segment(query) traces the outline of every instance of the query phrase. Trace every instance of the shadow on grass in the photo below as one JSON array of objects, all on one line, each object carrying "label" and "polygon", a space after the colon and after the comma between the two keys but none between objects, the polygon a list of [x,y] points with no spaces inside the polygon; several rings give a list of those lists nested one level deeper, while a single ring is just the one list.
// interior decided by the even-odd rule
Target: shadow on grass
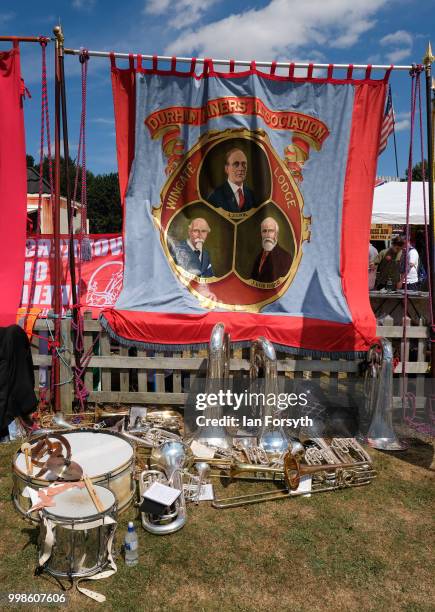
[{"label": "shadow on grass", "polygon": [[409,445],[408,449],[404,451],[393,452],[383,451],[376,451],[391,457],[393,455],[397,458],[412,465],[424,468],[433,472],[432,464],[434,459],[434,448],[433,444],[421,440],[417,438],[412,438],[406,440]]}]

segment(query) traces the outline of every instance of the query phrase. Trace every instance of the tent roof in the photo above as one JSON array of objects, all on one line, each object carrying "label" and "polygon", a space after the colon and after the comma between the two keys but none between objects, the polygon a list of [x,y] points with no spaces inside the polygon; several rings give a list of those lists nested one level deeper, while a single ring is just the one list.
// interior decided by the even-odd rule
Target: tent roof
[{"label": "tent roof", "polygon": [[[406,224],[407,182],[387,182],[375,187],[372,215],[372,224]],[[424,225],[424,206],[422,182],[414,182],[413,180],[411,190],[410,224],[417,225]],[[426,202],[427,220],[429,220],[428,189],[428,185],[426,182]]]}]

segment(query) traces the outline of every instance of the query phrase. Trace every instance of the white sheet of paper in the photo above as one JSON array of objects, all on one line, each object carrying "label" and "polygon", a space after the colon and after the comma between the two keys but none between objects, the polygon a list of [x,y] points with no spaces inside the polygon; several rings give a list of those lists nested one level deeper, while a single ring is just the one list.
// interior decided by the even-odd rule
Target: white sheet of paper
[{"label": "white sheet of paper", "polygon": [[210,483],[201,486],[201,491],[199,501],[211,501],[215,498],[214,497],[213,485]]},{"label": "white sheet of paper", "polygon": [[305,497],[310,497],[311,495],[312,483],[312,476],[308,475],[304,476],[301,476],[299,486],[295,491],[291,491],[290,494],[299,494],[303,492]]},{"label": "white sheet of paper", "polygon": [[215,456],[215,451],[207,446],[199,443],[194,440],[190,446],[193,453],[197,458],[206,459],[211,459]]},{"label": "white sheet of paper", "polygon": [[178,498],[181,493],[181,491],[168,486],[158,482],[154,482],[147,490],[142,497],[152,500],[165,506],[170,506]]}]

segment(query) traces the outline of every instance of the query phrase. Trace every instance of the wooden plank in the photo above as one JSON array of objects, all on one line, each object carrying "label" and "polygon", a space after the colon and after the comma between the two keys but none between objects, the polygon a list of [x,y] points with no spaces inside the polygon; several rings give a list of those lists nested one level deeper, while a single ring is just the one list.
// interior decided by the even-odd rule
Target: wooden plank
[{"label": "wooden plank", "polygon": [[72,404],[74,396],[74,388],[71,364],[73,348],[72,344],[71,327],[71,319],[67,318],[61,320],[61,349],[66,349],[61,352],[62,359],[59,359],[60,375],[59,373],[61,383],[60,390],[60,403],[61,411],[67,414],[72,413]]},{"label": "wooden plank", "polygon": [[[163,371],[156,370],[155,377],[155,391],[158,393],[165,393],[165,376]],[[156,360],[163,364],[164,362],[166,365],[166,358],[164,357],[164,353],[160,352],[161,353],[155,353],[156,356]],[[168,367],[165,369],[173,369]]]},{"label": "wooden plank", "polygon": [[[138,382],[138,392],[146,392],[148,387],[148,374],[146,369],[139,369],[137,370]],[[146,351],[139,351],[138,349],[136,360],[141,354],[145,356],[146,356]]]},{"label": "wooden plank", "polygon": [[[83,337],[84,353],[87,353],[93,344],[93,336],[92,332],[86,330],[86,324],[91,318],[93,314],[89,311],[84,311],[84,332]],[[93,376],[92,365],[88,364],[88,366],[86,369],[84,377],[84,382],[86,387],[89,392],[93,390]]]},{"label": "wooden plank", "polygon": [[[110,349],[110,338],[106,332],[102,332],[99,343],[100,347],[100,355],[110,357],[111,352]],[[103,391],[111,391],[111,372],[110,368],[101,368],[101,387]]]},{"label": "wooden plank", "polygon": [[[423,363],[419,362],[406,362],[406,374],[427,374],[429,371],[430,364],[426,362]],[[395,367],[394,374],[402,374],[402,364],[401,362]]]},{"label": "wooden plank", "polygon": [[[120,372],[120,392],[129,392],[130,372],[130,368],[123,368]],[[121,357],[128,357],[128,347],[124,346],[120,346],[119,353]],[[136,357],[132,357],[133,360],[137,359]]]},{"label": "wooden plank", "polygon": [[114,391],[108,392],[92,391],[88,398],[90,402],[103,403],[114,403],[118,404],[127,403],[134,403],[165,404],[184,405],[187,399],[188,395],[187,393],[170,393],[140,392],[118,392]]},{"label": "wooden plank", "polygon": [[[117,369],[123,369],[127,368],[153,370],[177,370],[190,371],[194,374],[204,363],[204,359],[198,358],[179,358],[167,357],[163,358],[145,357],[131,357],[110,355],[110,357],[102,356],[92,356],[90,362],[90,367],[101,367]],[[285,361],[277,361],[278,372],[315,371],[358,372],[358,361],[330,360],[320,360],[290,359]],[[234,371],[244,370],[249,373],[249,361],[239,359],[235,359],[230,361],[230,369]]]},{"label": "wooden plank", "polygon": [[[382,337],[387,338],[396,338],[400,339],[403,335],[403,326],[377,326],[377,334]],[[408,325],[407,328],[407,338],[427,338],[429,335],[429,328],[421,326],[412,326]]]},{"label": "wooden plank", "polygon": [[50,355],[46,355],[32,354],[32,358],[34,367],[50,367],[51,365],[51,357]]},{"label": "wooden plank", "polygon": [[[182,389],[182,385],[181,370],[178,369],[173,371],[173,392],[176,393],[181,393]],[[181,357],[181,352],[176,352],[178,353],[173,353],[173,358]]]}]

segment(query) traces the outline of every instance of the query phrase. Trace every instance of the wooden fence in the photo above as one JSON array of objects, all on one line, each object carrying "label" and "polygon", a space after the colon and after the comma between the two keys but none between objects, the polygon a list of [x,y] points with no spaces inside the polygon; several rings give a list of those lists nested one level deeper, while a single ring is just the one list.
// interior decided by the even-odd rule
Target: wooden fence
[{"label": "wooden fence", "polygon": [[[112,340],[101,328],[98,322],[86,317],[84,328],[85,350],[93,350],[85,375],[85,384],[90,393],[88,400],[93,403],[118,405],[122,404],[183,405],[194,377],[205,375],[207,350],[158,352],[146,351],[123,347]],[[412,322],[407,318],[407,339],[404,347],[402,342],[403,328],[399,325],[393,325],[392,317],[384,317],[382,325],[378,326],[377,334],[391,340],[397,357],[405,356],[406,373],[416,380],[417,396],[422,395],[425,375],[428,371],[430,355],[428,348],[429,329],[422,320]],[[291,356],[278,352],[278,373],[293,378],[319,378],[327,376],[331,385],[338,385],[340,379],[358,376],[360,362],[345,360],[315,359]],[[35,330],[40,337],[33,337],[32,346],[36,390],[50,390],[51,360],[44,337],[50,338],[53,333],[53,321],[46,319],[36,321]],[[61,354],[61,407],[64,412],[71,412],[74,393],[71,368],[74,364],[70,319],[62,319],[63,348]],[[230,371],[249,372],[249,349],[232,348]],[[395,375],[402,374],[402,360],[395,367]]]}]

